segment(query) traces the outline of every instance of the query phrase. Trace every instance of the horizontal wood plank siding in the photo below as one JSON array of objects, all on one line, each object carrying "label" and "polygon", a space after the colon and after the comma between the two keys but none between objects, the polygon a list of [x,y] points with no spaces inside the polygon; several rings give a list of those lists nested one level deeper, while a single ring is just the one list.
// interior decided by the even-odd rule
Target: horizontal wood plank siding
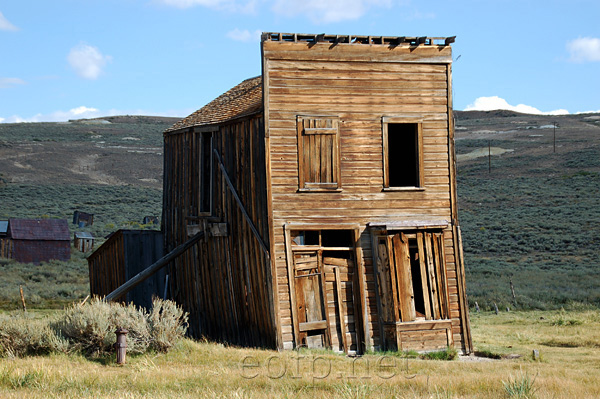
[{"label": "horizontal wood plank siding", "polygon": [[[283,229],[285,224],[326,224],[353,223],[360,225],[360,244],[363,256],[367,331],[366,347],[381,347],[370,236],[367,223],[375,221],[402,221],[421,218],[453,220],[452,208],[449,145],[450,134],[448,65],[451,61],[451,48],[403,47],[345,45],[263,42],[263,67],[265,108],[268,112],[268,134],[270,142],[270,159],[274,253],[277,281],[279,285],[279,315],[284,348],[293,346],[293,333],[288,275]],[[298,169],[298,138],[295,121],[298,115],[339,117],[341,185],[341,192],[299,192]],[[424,190],[383,191],[383,158],[382,119],[385,115],[417,120],[422,124]],[[459,343],[461,335],[453,233],[450,228],[444,231],[444,246],[453,331]]]}]

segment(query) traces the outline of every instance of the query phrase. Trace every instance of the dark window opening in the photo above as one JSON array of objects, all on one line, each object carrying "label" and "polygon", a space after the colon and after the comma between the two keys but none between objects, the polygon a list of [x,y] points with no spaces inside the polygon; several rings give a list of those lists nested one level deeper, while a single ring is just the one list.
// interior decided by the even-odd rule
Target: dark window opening
[{"label": "dark window opening", "polygon": [[348,230],[322,230],[322,247],[353,247],[352,236],[352,231]]},{"label": "dark window opening", "polygon": [[200,172],[200,213],[206,214],[210,214],[212,209],[212,136],[211,132],[201,133],[201,149]]},{"label": "dark window opening", "polygon": [[312,245],[319,246],[319,230],[308,230],[306,231],[292,231],[291,234],[292,240],[295,245]]},{"label": "dark window opening", "polygon": [[323,257],[328,257],[332,258],[341,259],[353,260],[353,258],[351,252],[347,251],[325,251],[324,249],[323,253]]},{"label": "dark window opening", "polygon": [[419,161],[418,157],[419,153],[418,140],[418,123],[388,123],[387,146],[387,166],[388,170],[389,187],[419,187]]}]

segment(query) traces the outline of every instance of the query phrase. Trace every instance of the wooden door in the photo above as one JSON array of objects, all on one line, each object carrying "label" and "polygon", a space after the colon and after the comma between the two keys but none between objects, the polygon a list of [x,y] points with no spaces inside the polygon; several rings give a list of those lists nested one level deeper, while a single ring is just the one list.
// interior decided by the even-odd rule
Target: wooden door
[{"label": "wooden door", "polygon": [[349,256],[345,257],[333,254],[329,254],[325,252],[322,259],[322,263],[325,274],[325,282],[331,341],[331,349],[335,351],[341,351],[348,353],[357,351],[359,347],[357,320],[359,312],[357,307],[358,301],[354,299],[359,295],[355,288],[357,276],[355,272],[355,262]]},{"label": "wooden door", "polygon": [[410,260],[409,245],[408,238],[402,233],[398,233],[392,237],[396,277],[398,297],[398,305],[400,312],[400,317],[403,322],[415,320],[416,315],[412,276]]},{"label": "wooden door", "polygon": [[294,266],[295,292],[298,323],[298,344],[311,348],[317,348],[330,347],[331,341],[326,303],[324,295],[324,280],[322,263],[319,251],[305,252],[294,253]]}]

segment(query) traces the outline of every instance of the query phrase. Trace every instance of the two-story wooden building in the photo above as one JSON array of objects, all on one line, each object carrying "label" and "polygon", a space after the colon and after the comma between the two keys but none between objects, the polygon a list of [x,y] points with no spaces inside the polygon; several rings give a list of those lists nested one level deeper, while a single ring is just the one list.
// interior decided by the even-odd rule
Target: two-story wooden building
[{"label": "two-story wooden building", "polygon": [[467,353],[472,350],[457,211],[452,100],[451,45],[455,38],[319,35],[264,33],[261,40],[262,75],[243,82],[165,131],[163,228],[167,253],[199,230],[207,235],[169,266],[170,293],[190,314],[190,333],[236,344],[290,349],[298,346],[327,347],[348,353],[360,353],[367,349],[434,350],[452,346]]}]

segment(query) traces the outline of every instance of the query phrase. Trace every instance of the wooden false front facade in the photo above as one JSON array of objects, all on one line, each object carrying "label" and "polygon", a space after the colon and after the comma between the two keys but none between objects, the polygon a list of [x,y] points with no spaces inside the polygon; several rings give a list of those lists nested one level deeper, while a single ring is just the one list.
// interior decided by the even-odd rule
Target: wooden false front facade
[{"label": "wooden false front facade", "polygon": [[165,176],[163,220],[167,252],[201,229],[209,234],[170,267],[172,296],[190,313],[191,334],[241,344],[291,349],[298,346],[327,347],[348,353],[361,353],[366,350],[434,350],[452,346],[469,353],[471,345],[457,212],[451,84],[451,38],[426,38],[268,34],[262,36],[262,75],[242,83],[165,132]]}]

